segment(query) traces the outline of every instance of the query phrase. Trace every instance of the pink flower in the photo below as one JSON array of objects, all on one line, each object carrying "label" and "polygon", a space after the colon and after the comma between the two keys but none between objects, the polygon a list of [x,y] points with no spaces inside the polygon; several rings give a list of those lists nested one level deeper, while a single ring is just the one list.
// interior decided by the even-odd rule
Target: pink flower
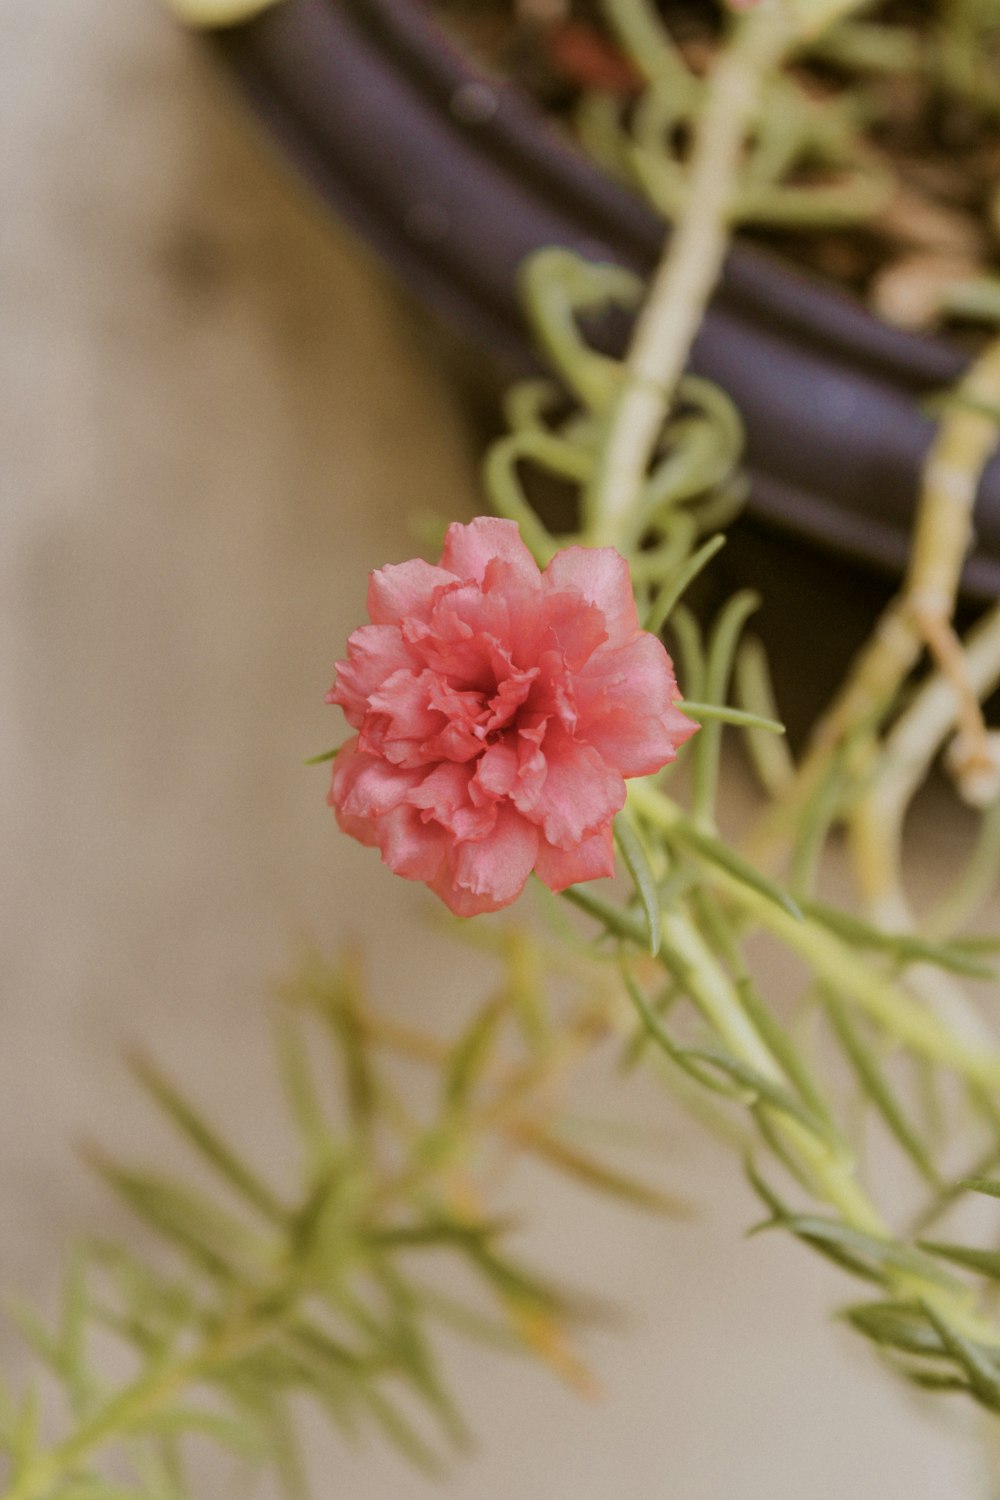
[{"label": "pink flower", "polygon": [[369,624],[352,633],[327,702],[338,704],[357,733],[337,754],[329,800],[344,831],[381,851],[383,861],[400,876],[426,882],[457,915],[497,910],[515,900],[532,869],[554,890],[613,873],[612,822],[625,800],[625,778],[650,774],[662,768],[697,727],[680,710],[671,660],[660,640],[639,627],[627,563],[614,549],[567,548],[541,572],[512,521],[482,518],[450,526],[439,566],[416,559],[372,573],[368,596]]}]

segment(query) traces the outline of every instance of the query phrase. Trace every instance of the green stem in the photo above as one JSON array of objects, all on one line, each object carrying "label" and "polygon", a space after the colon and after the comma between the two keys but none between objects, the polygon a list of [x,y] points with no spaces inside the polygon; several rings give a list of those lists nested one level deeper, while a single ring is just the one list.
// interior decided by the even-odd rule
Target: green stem
[{"label": "green stem", "polygon": [[704,110],[697,128],[684,210],[673,233],[638,322],[625,365],[624,381],[611,412],[610,428],[588,496],[589,538],[594,545],[615,545],[626,551],[632,542],[640,489],[694,338],[722,266],[729,239],[730,217],[747,131],[759,106],[762,82],[785,54],[795,32],[785,7],[765,5],[741,23],[733,44],[722,53],[710,79]]},{"label": "green stem", "polygon": [[151,1370],[120,1391],[67,1439],[37,1456],[5,1490],[0,1500],[45,1500],[61,1482],[71,1477],[90,1456],[112,1441],[135,1432],[147,1420],[162,1410],[175,1395],[211,1375],[214,1371],[259,1343],[270,1332],[270,1320],[251,1315],[216,1332],[197,1350],[185,1357]]},{"label": "green stem", "polygon": [[[1000,1051],[970,1045],[929,1012],[901,986],[886,978],[841,940],[808,916],[796,916],[716,863],[699,859],[708,880],[747,915],[807,961],[814,973],[846,997],[902,1045],[977,1084],[994,1090],[1000,1087]],[[669,834],[684,822],[682,811],[668,798],[648,783],[632,782],[629,801],[648,820]]]}]

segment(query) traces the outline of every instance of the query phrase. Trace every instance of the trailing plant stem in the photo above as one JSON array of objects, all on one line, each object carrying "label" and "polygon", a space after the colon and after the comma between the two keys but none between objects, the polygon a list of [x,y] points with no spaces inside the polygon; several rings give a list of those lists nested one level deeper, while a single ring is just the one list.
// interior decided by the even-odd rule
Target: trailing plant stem
[{"label": "trailing plant stem", "polygon": [[273,1332],[273,1317],[250,1314],[208,1335],[201,1347],[188,1355],[154,1367],[113,1396],[108,1402],[64,1441],[38,1455],[3,1493],[2,1500],[45,1500],[59,1483],[73,1475],[88,1458],[111,1442],[130,1435],[163,1410],[178,1393],[197,1384],[234,1359],[253,1349]]},{"label": "trailing plant stem", "polygon": [[759,106],[762,82],[783,56],[793,35],[785,10],[767,5],[744,21],[732,45],[723,51],[712,75],[704,113],[697,129],[684,210],[672,234],[641,314],[625,365],[623,384],[611,411],[610,426],[589,496],[590,538],[594,545],[616,545],[624,550],[631,544],[637,495],[709,298],[719,276],[728,244],[730,220],[747,131]]},{"label": "trailing plant stem", "polygon": [[625,364],[623,380],[610,412],[608,430],[587,495],[587,540],[593,545],[612,545],[629,552],[636,541],[638,497],[664,421],[725,258],[739,190],[746,140],[759,112],[766,81],[800,42],[814,38],[860,5],[861,0],[824,0],[823,5],[763,4],[738,22],[732,42],[722,50],[708,77],[704,107],[697,121],[683,205],[639,318]]},{"label": "trailing plant stem", "polygon": [[[794,1174],[817,1200],[834,1211],[846,1227],[887,1244],[895,1241],[893,1233],[858,1180],[854,1155],[833,1125],[818,1121],[816,1129],[762,1095],[755,1107],[762,1127]],[[747,1014],[734,983],[690,919],[676,907],[662,914],[664,941],[684,967],[683,984],[697,1008],[730,1052],[766,1081],[787,1087],[787,1075]],[[745,886],[722,869],[712,869],[707,876],[750,917],[773,930],[811,962],[818,973],[833,974],[853,994],[867,969],[850,950],[805,918],[792,916],[767,897]],[[996,1330],[975,1311],[971,1292],[921,1276],[917,1270],[886,1263],[885,1281],[895,1295],[932,1307],[944,1321],[974,1341],[996,1344]],[[882,1018],[897,1020],[903,1027],[902,1042],[943,1051],[949,1063],[977,1069],[977,1052],[907,1001],[905,994],[889,988],[888,999],[878,990],[883,1004],[896,1009]],[[635,783],[629,793],[635,807],[666,832],[675,827],[679,812],[670,801],[648,783]],[[985,1053],[981,1062],[1000,1077],[1000,1055]],[[883,985],[879,975],[871,976],[874,984]]]}]

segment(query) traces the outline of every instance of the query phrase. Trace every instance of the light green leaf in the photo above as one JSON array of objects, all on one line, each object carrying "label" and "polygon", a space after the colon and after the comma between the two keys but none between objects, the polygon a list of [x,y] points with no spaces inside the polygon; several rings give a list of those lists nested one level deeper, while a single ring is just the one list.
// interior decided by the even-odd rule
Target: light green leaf
[{"label": "light green leaf", "polygon": [[619,1198],[639,1208],[671,1216],[689,1216],[691,1207],[684,1200],[634,1178],[594,1158],[563,1139],[538,1127],[518,1131],[517,1138],[520,1144],[541,1157],[551,1165],[592,1188]]},{"label": "light green leaf", "polygon": [[915,934],[886,932],[850,913],[813,900],[799,902],[804,913],[819,922],[837,935],[860,947],[887,953],[902,963],[925,962],[953,972],[987,980],[1000,979],[1000,972],[996,967],[976,957],[974,953],[957,944],[927,940]]},{"label": "light green leaf", "polygon": [[923,1304],[926,1316],[938,1333],[943,1345],[967,1374],[972,1392],[982,1404],[993,1410],[1000,1410],[1000,1373],[978,1346],[964,1337],[961,1332],[948,1324],[928,1302]]},{"label": "light green leaf", "polygon": [[677,705],[687,716],[696,720],[714,720],[726,724],[756,729],[774,734],[783,735],[786,728],[780,721],[741,709],[725,705],[705,703],[684,699],[678,701]]},{"label": "light green leaf", "polygon": [[939,1257],[964,1268],[972,1270],[993,1280],[1000,1280],[1000,1250],[990,1250],[922,1239],[919,1246],[929,1254]]},{"label": "light green leaf", "polygon": [[658,592],[644,624],[644,628],[654,634],[658,635],[673,612],[677,604],[691,584],[726,543],[725,535],[717,534],[706,541],[692,554],[672,578],[665,582]]},{"label": "light green leaf", "polygon": [[863,1088],[879,1112],[891,1134],[927,1182],[937,1190],[942,1186],[941,1178],[926,1147],[880,1068],[874,1052],[852,1020],[849,1009],[831,986],[825,985],[821,987],[827,1013]]},{"label": "light green leaf", "polygon": [[451,1111],[461,1110],[468,1101],[492,1055],[501,1023],[508,1010],[507,998],[505,994],[483,1007],[454,1047],[447,1063],[443,1083],[443,1094],[446,1106]]},{"label": "light green leaf", "polygon": [[801,919],[803,913],[796,901],[775,882],[763,874],[723,841],[697,827],[679,813],[663,831],[668,841],[674,842],[718,866],[741,883],[773,902],[794,918]]},{"label": "light green leaf", "polygon": [[142,1054],[133,1053],[130,1060],[133,1071],[147,1090],[204,1159],[245,1199],[272,1223],[284,1223],[287,1213],[280,1201],[243,1160],[183,1097],[151,1061]]},{"label": "light green leaf", "polygon": [[659,952],[661,941],[660,899],[655,878],[644,845],[624,813],[616,817],[614,826],[615,838],[641,901],[645,915],[648,934],[648,947],[653,957]]},{"label": "light green leaf", "polygon": [[1000,1181],[992,1179],[975,1177],[961,1180],[960,1186],[975,1192],[1000,1199]]}]

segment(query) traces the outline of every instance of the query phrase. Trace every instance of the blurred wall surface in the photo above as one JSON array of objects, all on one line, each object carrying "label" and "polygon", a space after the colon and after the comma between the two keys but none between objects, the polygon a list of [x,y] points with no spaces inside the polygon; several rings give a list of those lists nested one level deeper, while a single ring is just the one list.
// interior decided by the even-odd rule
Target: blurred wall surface
[{"label": "blurred wall surface", "polygon": [[[325,771],[302,766],[341,732],[322,699],[345,636],[361,619],[367,569],[409,553],[408,509],[472,510],[475,460],[457,399],[412,316],[346,231],[323,216],[264,144],[204,55],[148,0],[5,0],[0,12],[0,943],[3,989],[0,1076],[0,1283],[50,1305],[72,1236],[107,1226],[107,1200],[73,1155],[80,1137],[155,1156],[171,1149],[120,1061],[127,1043],[148,1047],[272,1167],[280,1171],[265,996],[303,942],[368,938],[372,979],[391,1005],[441,1023],[467,1013],[485,983],[473,954],[452,947],[427,924],[423,893],[389,878],[373,855],[338,837],[324,803]],[[909,1400],[826,1315],[844,1285],[778,1237],[740,1239],[755,1210],[736,1170],[639,1084],[632,1093],[596,1076],[601,1103],[663,1126],[670,1155],[662,1175],[701,1204],[696,1223],[653,1223],[527,1176],[514,1192],[534,1259],[621,1303],[626,1319],[583,1340],[604,1394],[588,1404],[533,1368],[467,1349],[449,1350],[449,1366],[480,1444],[446,1486],[467,1500],[848,1500],[929,1500],[982,1494],[958,1418]],[[427,1500],[436,1487],[381,1448],[352,1450],[314,1423],[307,1432],[321,1500]],[[18,1369],[17,1339],[3,1326],[3,1360]],[[215,1477],[205,1495],[236,1493]]]}]

